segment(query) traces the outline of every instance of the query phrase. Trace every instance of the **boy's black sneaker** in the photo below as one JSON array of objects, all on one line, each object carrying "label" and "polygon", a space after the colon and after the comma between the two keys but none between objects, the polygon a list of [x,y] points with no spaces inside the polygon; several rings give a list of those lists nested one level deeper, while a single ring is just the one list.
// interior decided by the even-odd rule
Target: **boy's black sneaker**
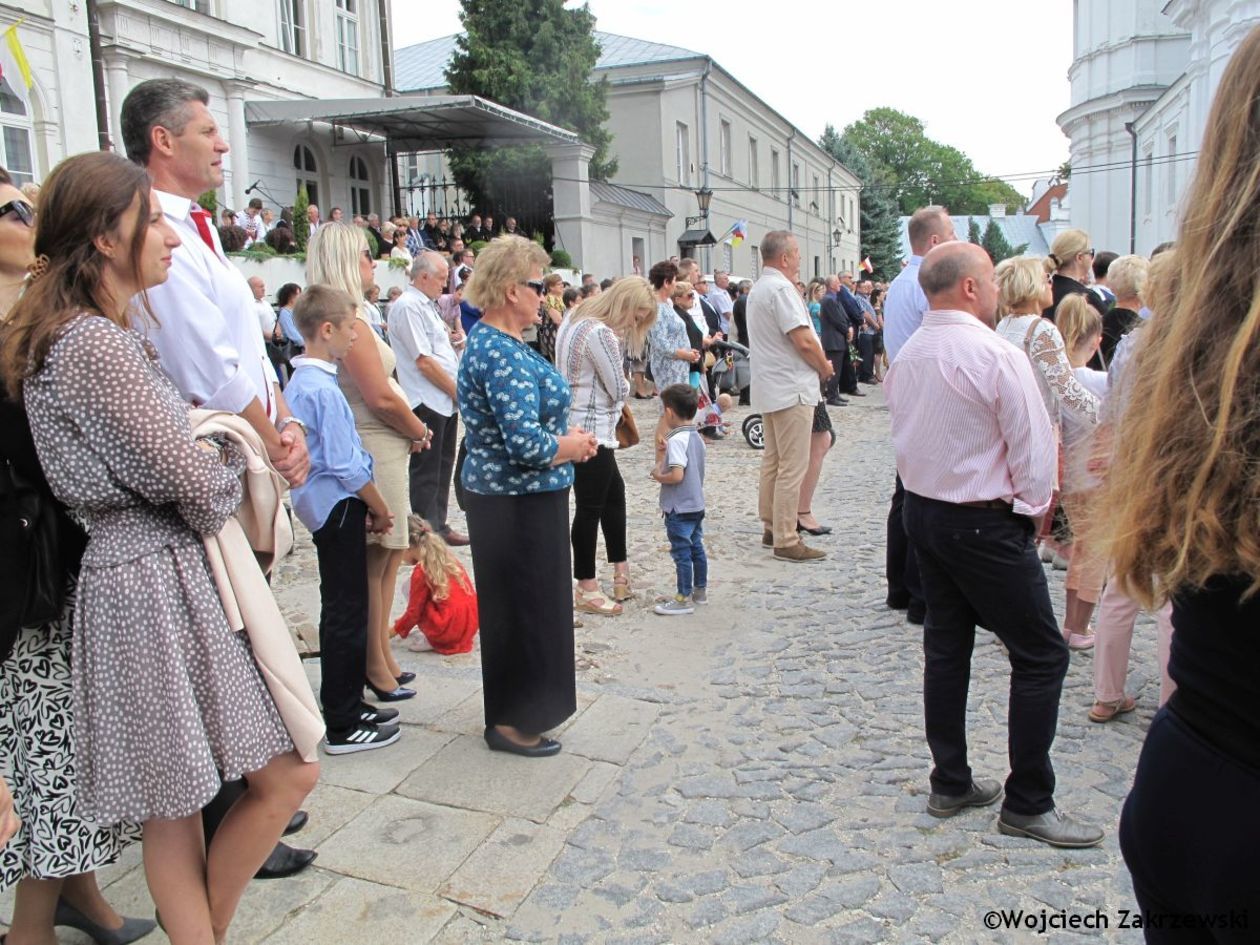
[{"label": "boy's black sneaker", "polygon": [[390,724],[377,725],[361,723],[352,729],[339,732],[327,731],[325,741],[325,752],[333,755],[365,751],[385,747],[397,741],[400,737],[399,726]]},{"label": "boy's black sneaker", "polygon": [[399,715],[398,710],[374,706],[362,701],[359,722],[372,725],[379,725],[393,722]]}]

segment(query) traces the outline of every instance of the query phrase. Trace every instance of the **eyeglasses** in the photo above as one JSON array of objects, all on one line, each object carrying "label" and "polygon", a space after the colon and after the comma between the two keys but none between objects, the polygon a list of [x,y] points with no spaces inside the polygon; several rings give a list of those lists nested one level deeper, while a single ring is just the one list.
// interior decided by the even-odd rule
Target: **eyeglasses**
[{"label": "eyeglasses", "polygon": [[0,207],[0,218],[12,213],[16,215],[20,221],[29,227],[34,227],[36,210],[31,204],[23,200],[13,200]]},{"label": "eyeglasses", "polygon": [[374,261],[374,257],[370,250],[366,249],[362,250],[363,256],[370,261]]},{"label": "eyeglasses", "polygon": [[540,296],[545,293],[545,283],[539,280],[526,280],[519,284],[527,286]]}]

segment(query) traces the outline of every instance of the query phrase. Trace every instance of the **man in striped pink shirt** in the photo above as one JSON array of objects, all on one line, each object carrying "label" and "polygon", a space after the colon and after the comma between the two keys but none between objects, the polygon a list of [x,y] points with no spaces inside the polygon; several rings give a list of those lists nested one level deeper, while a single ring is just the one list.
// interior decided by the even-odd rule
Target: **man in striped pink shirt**
[{"label": "man in striped pink shirt", "polygon": [[1101,842],[1103,832],[1056,811],[1053,797],[1055,778],[1049,756],[1069,654],[1051,605],[1044,572],[1035,550],[1036,522],[1050,504],[1057,444],[1027,356],[994,333],[997,293],[993,264],[982,247],[953,241],[937,246],[923,260],[918,279],[931,305],[921,325],[897,355],[885,383],[898,470],[905,487],[904,524],[916,552],[927,610],[924,632],[924,701],[926,734],[934,763],[927,812],[947,818],[968,807],[992,804],[1003,794],[998,781],[973,778],[967,759],[966,706],[976,625],[989,629],[1006,645],[1012,667],[1008,726],[1010,772],[998,824],[1001,833],[1029,837],[1058,847],[1087,847]]}]

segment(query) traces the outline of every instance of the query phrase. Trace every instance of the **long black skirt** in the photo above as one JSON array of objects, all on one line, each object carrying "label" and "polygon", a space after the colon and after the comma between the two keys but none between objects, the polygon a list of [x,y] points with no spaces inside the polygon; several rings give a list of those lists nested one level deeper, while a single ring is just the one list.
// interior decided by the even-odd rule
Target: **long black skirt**
[{"label": "long black skirt", "polygon": [[484,708],[486,725],[509,725],[529,734],[540,734],[557,726],[576,712],[576,695],[568,489],[527,495],[495,496],[466,492],[466,514],[479,604]]}]

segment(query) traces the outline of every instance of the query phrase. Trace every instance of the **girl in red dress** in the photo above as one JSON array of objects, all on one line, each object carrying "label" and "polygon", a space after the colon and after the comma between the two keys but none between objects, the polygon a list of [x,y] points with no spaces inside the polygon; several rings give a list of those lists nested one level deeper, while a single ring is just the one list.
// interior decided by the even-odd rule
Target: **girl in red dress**
[{"label": "girl in red dress", "polygon": [[[393,626],[393,634],[406,639],[417,626],[433,651],[445,655],[470,652],[479,625],[477,597],[473,585],[460,561],[450,552],[442,539],[431,532],[426,522],[417,515],[408,517],[409,549],[404,553],[403,562],[414,566],[411,577],[408,606]],[[409,650],[420,651],[428,649],[418,637],[409,642]]]}]

